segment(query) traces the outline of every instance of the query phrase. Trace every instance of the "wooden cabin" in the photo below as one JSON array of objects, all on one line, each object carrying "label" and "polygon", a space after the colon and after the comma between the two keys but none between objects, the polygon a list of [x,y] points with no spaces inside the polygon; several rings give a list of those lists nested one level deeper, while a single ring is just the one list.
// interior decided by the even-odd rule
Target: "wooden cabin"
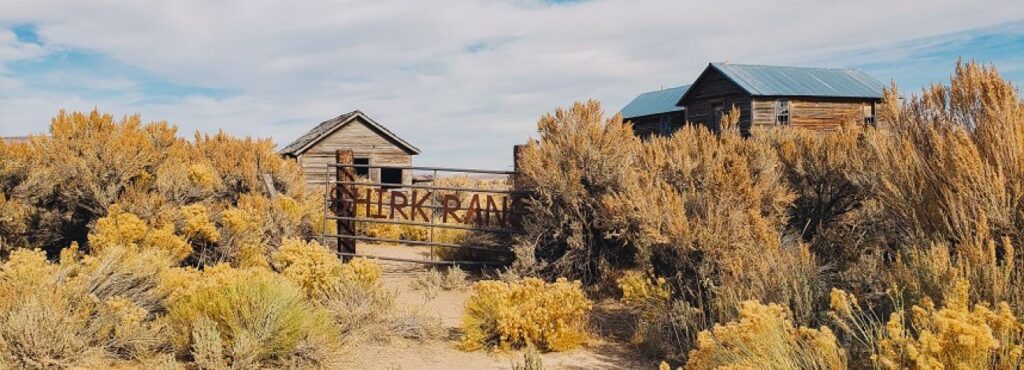
[{"label": "wooden cabin", "polygon": [[[327,165],[335,162],[337,149],[349,149],[353,151],[355,164],[406,166],[412,166],[412,156],[419,154],[420,150],[395,134],[363,113],[357,110],[323,122],[282,149],[279,153],[285,156],[296,159],[304,170],[307,184],[312,185],[323,184],[325,180],[334,179],[336,172]],[[355,168],[356,174],[375,182],[407,185],[412,183],[412,171],[399,169]]]},{"label": "wooden cabin", "polygon": [[683,108],[676,105],[688,89],[689,85],[681,86],[647,92],[641,94],[628,103],[620,112],[624,120],[633,123],[634,133],[642,138],[658,135],[669,136],[685,124],[685,117]]},{"label": "wooden cabin", "polygon": [[686,122],[705,125],[715,131],[719,130],[721,117],[734,106],[740,110],[739,126],[742,133],[748,136],[752,126],[786,125],[816,129],[834,129],[847,122],[862,122],[866,124],[875,124],[876,105],[882,100],[883,84],[862,71],[854,69],[843,69],[747,65],[723,63],[711,63],[684,93],[676,105],[683,108]]}]

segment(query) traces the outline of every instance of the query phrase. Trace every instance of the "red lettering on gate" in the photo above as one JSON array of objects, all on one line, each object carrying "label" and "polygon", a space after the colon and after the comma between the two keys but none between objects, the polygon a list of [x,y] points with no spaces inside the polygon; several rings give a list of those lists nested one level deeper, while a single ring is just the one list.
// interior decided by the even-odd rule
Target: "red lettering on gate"
[{"label": "red lettering on gate", "polygon": [[[403,209],[407,206],[408,200],[405,194],[401,192],[397,191],[392,191],[390,194],[390,218],[395,220],[395,214],[396,212],[400,215],[405,219],[410,218],[404,213]],[[400,199],[402,201],[400,203],[396,200]]]},{"label": "red lettering on gate", "polygon": [[370,217],[377,218],[387,218],[383,212],[383,199],[384,191],[379,188],[375,190],[377,194],[377,200],[376,202],[377,206],[377,210],[376,214],[371,215]]},{"label": "red lettering on gate", "polygon": [[428,192],[421,198],[417,202],[417,193],[414,189],[412,193],[412,198],[410,212],[410,220],[415,221],[417,214],[421,215],[424,221],[429,221],[429,218],[427,214],[424,209],[424,203],[431,198],[433,192]]},{"label": "red lettering on gate", "polygon": [[[448,216],[451,215],[455,222],[462,222],[462,219],[460,219],[456,212],[461,209],[461,200],[456,196],[451,194],[447,194],[443,196],[442,205],[443,214],[442,218],[442,222],[447,223],[448,221]],[[454,205],[452,205],[452,201],[454,201]]]},{"label": "red lettering on gate", "polygon": [[496,202],[492,196],[488,195],[486,201],[486,206],[487,222],[490,223],[493,216],[498,223],[502,223],[504,219],[504,215],[502,211],[498,209]]},{"label": "red lettering on gate", "polygon": [[467,207],[467,211],[464,220],[467,223],[473,222],[478,225],[482,225],[483,223],[480,213],[480,202],[478,194],[473,194],[470,201],[469,205]]}]

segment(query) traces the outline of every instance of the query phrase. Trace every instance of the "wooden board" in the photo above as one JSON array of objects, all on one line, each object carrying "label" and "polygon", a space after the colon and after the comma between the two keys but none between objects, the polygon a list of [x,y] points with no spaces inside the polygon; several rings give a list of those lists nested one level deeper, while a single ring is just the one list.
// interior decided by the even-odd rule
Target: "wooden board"
[{"label": "wooden board", "polygon": [[[861,123],[864,118],[865,106],[869,107],[873,100],[813,98],[790,98],[790,125],[794,127],[822,130],[838,129],[842,124]],[[753,102],[753,115],[754,125],[763,126],[776,126],[776,98],[755,98]],[[870,112],[870,107],[865,111]]]}]

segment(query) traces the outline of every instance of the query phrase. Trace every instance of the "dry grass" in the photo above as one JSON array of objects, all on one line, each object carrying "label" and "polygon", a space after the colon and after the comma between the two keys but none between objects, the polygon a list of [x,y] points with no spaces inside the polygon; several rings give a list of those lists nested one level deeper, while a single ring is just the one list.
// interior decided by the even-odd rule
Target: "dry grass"
[{"label": "dry grass", "polygon": [[463,290],[469,286],[468,277],[467,273],[459,267],[453,267],[444,269],[430,269],[420,274],[411,284],[412,289],[427,291],[436,290]]}]

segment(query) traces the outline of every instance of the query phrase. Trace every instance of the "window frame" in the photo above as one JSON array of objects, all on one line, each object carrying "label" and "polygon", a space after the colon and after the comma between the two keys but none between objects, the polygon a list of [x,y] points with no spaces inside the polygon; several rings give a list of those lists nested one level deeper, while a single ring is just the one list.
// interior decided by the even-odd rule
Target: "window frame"
[{"label": "window frame", "polygon": [[875,125],[877,122],[877,110],[875,101],[870,103],[862,106],[862,116],[863,124],[868,125]]},{"label": "window frame", "polygon": [[792,105],[789,99],[775,99],[773,106],[774,106],[774,121],[776,125],[787,125],[787,126],[791,124],[792,110]]}]

